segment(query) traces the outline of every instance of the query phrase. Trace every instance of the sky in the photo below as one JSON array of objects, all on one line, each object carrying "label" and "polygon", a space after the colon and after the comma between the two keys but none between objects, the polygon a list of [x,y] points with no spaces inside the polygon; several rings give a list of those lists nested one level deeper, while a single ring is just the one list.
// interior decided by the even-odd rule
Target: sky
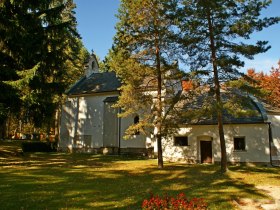
[{"label": "sky", "polygon": [[[75,8],[77,23],[77,27],[85,47],[87,48],[89,52],[93,51],[102,61],[113,44],[113,38],[115,34],[115,26],[118,20],[115,16],[117,14],[120,0],[73,0],[76,4],[76,10]],[[258,40],[264,40],[269,41],[269,44],[272,48],[265,53],[254,56],[254,60],[244,59],[245,65],[241,71],[246,72],[247,69],[254,68],[258,72],[262,71],[267,72],[273,67],[277,67],[277,64],[280,58],[280,23],[263,30],[263,31],[252,34],[250,42],[254,42]],[[273,0],[273,1],[269,8],[263,11],[262,15],[267,17],[276,16],[280,16],[280,0]]]}]

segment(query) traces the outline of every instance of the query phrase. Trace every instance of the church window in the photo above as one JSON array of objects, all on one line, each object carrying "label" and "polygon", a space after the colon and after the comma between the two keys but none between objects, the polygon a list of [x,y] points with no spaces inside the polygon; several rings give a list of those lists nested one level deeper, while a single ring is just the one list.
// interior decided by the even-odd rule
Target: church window
[{"label": "church window", "polygon": [[237,151],[244,151],[246,150],[246,146],[245,137],[234,137],[234,150]]},{"label": "church window", "polygon": [[[139,121],[140,119],[138,115],[137,114],[134,118],[134,125],[140,124],[139,123]],[[136,129],[135,131],[135,135],[139,135],[140,134],[139,129]]]},{"label": "church window", "polygon": [[189,146],[189,143],[188,136],[175,136],[174,139],[174,146]]}]

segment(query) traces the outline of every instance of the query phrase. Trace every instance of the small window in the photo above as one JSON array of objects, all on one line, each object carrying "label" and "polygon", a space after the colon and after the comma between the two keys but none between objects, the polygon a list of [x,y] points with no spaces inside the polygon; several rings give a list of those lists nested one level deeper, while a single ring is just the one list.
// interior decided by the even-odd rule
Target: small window
[{"label": "small window", "polygon": [[174,139],[174,145],[177,146],[189,146],[188,141],[188,136],[175,136]]},{"label": "small window", "polygon": [[234,150],[237,151],[245,151],[245,146],[246,148],[245,141],[245,137],[234,137]]},{"label": "small window", "polygon": [[[140,119],[138,115],[134,117],[134,125],[140,124],[139,123],[139,121]],[[139,129],[136,129],[134,135],[139,135],[140,133]]]},{"label": "small window", "polygon": [[91,69],[94,69],[95,67],[95,62],[93,60],[91,64]]}]

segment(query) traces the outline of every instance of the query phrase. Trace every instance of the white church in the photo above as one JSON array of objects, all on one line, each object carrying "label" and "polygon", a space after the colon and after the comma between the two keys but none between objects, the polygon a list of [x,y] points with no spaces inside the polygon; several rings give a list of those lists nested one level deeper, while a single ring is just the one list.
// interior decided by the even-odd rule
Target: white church
[{"label": "white church", "polygon": [[[150,136],[145,136],[141,134],[136,134],[129,140],[125,140],[123,137],[128,126],[139,121],[139,116],[136,115],[129,118],[118,118],[119,109],[111,107],[117,101],[120,94],[119,88],[121,84],[114,72],[99,72],[99,67],[95,56],[93,55],[90,59],[84,76],[67,91],[67,99],[62,108],[60,128],[59,148],[61,151],[84,152],[110,154],[114,154],[133,153],[151,156],[150,155],[157,152],[155,139]],[[258,114],[254,117],[240,118],[230,119],[224,123],[225,138],[226,140],[228,162],[235,163],[239,162],[269,164],[280,164],[280,110],[276,110],[259,102],[252,98],[252,103]],[[189,163],[210,163],[219,162],[221,158],[218,129],[215,121],[195,124],[184,124],[179,130],[171,139],[163,139],[163,158],[167,161],[181,161]]]}]

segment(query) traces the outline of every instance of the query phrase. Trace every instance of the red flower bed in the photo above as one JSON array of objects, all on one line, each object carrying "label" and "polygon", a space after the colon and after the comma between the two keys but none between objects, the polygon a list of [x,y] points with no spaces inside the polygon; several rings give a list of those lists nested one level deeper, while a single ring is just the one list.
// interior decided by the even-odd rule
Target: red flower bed
[{"label": "red flower bed", "polygon": [[149,200],[145,199],[142,204],[142,209],[145,210],[207,210],[207,204],[204,200],[203,198],[197,198],[187,199],[185,193],[181,193],[176,196],[177,197],[173,197],[167,196],[161,197],[157,195],[156,196],[152,195],[151,196]]}]

